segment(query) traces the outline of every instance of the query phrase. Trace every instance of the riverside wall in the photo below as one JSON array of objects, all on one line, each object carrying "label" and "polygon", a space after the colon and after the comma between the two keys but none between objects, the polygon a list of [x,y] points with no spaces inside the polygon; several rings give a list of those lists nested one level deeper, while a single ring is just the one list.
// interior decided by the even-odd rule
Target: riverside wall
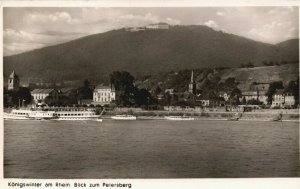
[{"label": "riverside wall", "polygon": [[112,115],[125,114],[131,114],[135,115],[140,119],[163,119],[165,115],[166,116],[190,116],[200,120],[202,119],[205,120],[205,119],[212,120],[226,120],[235,117],[239,114],[240,118],[239,120],[247,120],[252,121],[250,120],[265,121],[271,121],[278,117],[279,114],[283,115],[282,116],[282,120],[285,121],[299,121],[299,110],[283,110],[267,111],[245,112],[208,112],[204,111],[200,112],[192,111],[142,111],[138,110],[138,111],[131,110],[129,111],[110,111],[106,112],[103,116],[104,118],[108,118]]}]

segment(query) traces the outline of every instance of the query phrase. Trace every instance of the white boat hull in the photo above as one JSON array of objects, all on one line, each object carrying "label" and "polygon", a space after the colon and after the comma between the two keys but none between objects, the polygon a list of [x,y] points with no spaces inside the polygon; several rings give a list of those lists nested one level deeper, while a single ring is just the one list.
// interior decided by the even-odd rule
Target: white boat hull
[{"label": "white boat hull", "polygon": [[178,121],[185,121],[196,120],[192,117],[189,117],[175,116],[165,116],[165,119],[169,120]]},{"label": "white boat hull", "polygon": [[136,120],[137,119],[136,116],[120,116],[116,115],[118,116],[112,116],[111,119],[116,120]]},{"label": "white boat hull", "polygon": [[53,120],[58,120],[63,121],[61,120],[70,121],[83,121],[92,120],[97,121],[99,120],[99,116],[95,117],[77,117],[73,116],[75,117],[65,116],[61,116]]}]

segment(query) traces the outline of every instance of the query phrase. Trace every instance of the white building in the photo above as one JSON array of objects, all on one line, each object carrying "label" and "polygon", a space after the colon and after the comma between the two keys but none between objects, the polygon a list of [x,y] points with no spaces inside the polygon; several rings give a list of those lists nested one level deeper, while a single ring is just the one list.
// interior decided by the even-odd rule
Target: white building
[{"label": "white building", "polygon": [[44,103],[45,98],[48,96],[50,96],[52,101],[57,101],[59,99],[59,95],[57,90],[53,89],[33,89],[35,90],[31,91],[31,95],[32,95],[35,102],[36,103]]},{"label": "white building", "polygon": [[277,90],[273,96],[272,104],[271,107],[283,107],[283,106],[285,102],[285,98],[283,90]]},{"label": "white building", "polygon": [[155,24],[151,24],[145,27],[148,29],[169,29],[169,25],[166,23],[159,23]]},{"label": "white building", "polygon": [[291,106],[295,105],[295,99],[293,95],[292,94],[288,94],[288,92],[285,96],[285,101],[284,105],[287,106]]},{"label": "white building", "polygon": [[198,100],[200,101],[202,106],[207,107],[210,105],[210,100],[208,99],[201,99],[203,100]]},{"label": "white building", "polygon": [[223,97],[225,101],[228,101],[230,96],[229,95],[227,92],[220,92],[218,93],[219,97]]},{"label": "white building", "polygon": [[254,91],[246,91],[242,92],[242,98],[240,99],[241,101],[244,97],[246,101],[247,102],[251,100],[258,100],[264,104],[267,104],[268,103],[267,100],[268,97],[264,94],[267,92],[263,91],[258,91],[260,92]]},{"label": "white building", "polygon": [[114,88],[107,86],[99,85],[94,89],[93,96],[93,104],[109,104],[116,99],[116,94]]}]

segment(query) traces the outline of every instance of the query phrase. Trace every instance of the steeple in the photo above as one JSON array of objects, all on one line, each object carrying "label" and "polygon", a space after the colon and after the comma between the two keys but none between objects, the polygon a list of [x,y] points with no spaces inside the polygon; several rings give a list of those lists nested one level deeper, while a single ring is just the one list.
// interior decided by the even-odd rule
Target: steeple
[{"label": "steeple", "polygon": [[191,79],[190,83],[194,83],[194,80],[193,71],[192,69],[191,75]]},{"label": "steeple", "polygon": [[191,79],[189,85],[189,92],[195,95],[196,93],[196,84],[194,78],[193,71],[192,69],[191,75]]},{"label": "steeple", "polygon": [[13,71],[10,75],[8,79],[8,90],[18,90],[19,88],[19,78],[15,72],[14,69]]}]

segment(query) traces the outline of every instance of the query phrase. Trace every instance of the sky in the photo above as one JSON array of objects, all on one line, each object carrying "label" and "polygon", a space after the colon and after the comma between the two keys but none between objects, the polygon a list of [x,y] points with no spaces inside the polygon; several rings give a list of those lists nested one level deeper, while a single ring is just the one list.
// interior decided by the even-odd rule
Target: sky
[{"label": "sky", "polygon": [[168,8],[67,8],[29,8],[5,7],[3,14],[4,56],[16,54],[48,46],[66,42],[74,39],[93,34],[126,27],[144,26],[152,23],[165,22],[171,25],[205,25],[214,29],[238,35],[258,41],[274,44],[290,39],[299,38],[299,11],[298,7],[212,7]]}]

